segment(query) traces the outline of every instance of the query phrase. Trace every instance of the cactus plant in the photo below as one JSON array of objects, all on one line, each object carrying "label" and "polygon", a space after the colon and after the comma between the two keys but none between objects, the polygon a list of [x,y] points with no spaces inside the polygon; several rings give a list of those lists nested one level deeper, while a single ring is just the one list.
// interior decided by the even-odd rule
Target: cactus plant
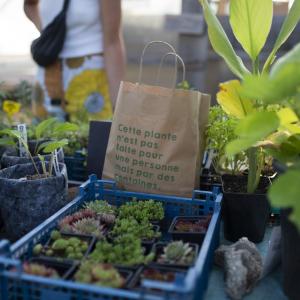
[{"label": "cactus plant", "polygon": [[158,262],[160,263],[175,264],[181,264],[188,265],[192,263],[195,257],[195,252],[192,247],[190,247],[189,243],[184,243],[181,241],[176,241],[169,243],[163,250],[164,253],[158,258]]}]

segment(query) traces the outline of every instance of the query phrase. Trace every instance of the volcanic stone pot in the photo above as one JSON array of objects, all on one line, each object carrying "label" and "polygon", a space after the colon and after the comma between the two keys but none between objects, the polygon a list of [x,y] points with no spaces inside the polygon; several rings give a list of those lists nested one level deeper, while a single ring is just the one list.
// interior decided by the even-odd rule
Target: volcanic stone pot
[{"label": "volcanic stone pot", "polygon": [[[0,210],[4,224],[5,229],[7,236],[10,240],[16,240],[38,225],[62,207],[67,203],[67,174],[65,164],[60,164],[61,175],[55,176],[28,180],[25,176],[31,176],[37,174],[32,163],[16,165],[0,171]],[[37,164],[40,174],[42,170],[41,162]],[[46,166],[48,169],[48,162]]]}]

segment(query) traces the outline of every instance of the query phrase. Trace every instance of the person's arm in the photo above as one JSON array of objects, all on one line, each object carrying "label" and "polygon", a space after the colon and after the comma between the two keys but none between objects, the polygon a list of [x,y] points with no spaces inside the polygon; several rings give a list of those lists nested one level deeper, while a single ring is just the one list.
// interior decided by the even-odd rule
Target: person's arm
[{"label": "person's arm", "polygon": [[116,101],[120,82],[123,78],[125,69],[125,63],[124,46],[121,27],[121,0],[99,0],[101,7],[101,18],[104,36],[103,40],[104,44],[104,54],[105,66],[108,77],[110,92],[111,100],[114,108]]},{"label": "person's arm", "polygon": [[33,23],[40,32],[42,29],[41,21],[38,9],[39,0],[24,0],[24,10],[25,14]]}]

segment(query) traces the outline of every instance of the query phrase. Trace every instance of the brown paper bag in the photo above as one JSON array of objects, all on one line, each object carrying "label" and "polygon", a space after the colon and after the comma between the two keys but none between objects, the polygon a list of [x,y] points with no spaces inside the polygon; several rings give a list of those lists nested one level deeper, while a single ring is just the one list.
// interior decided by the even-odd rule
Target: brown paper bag
[{"label": "brown paper bag", "polygon": [[[192,196],[193,189],[199,186],[200,163],[202,160],[204,140],[203,134],[207,121],[209,102],[209,96],[196,91],[146,85],[138,83],[121,82],[107,149],[103,173],[103,178],[110,179],[115,179],[119,187],[132,191],[166,194],[188,197]],[[140,71],[142,72],[142,58]]]}]

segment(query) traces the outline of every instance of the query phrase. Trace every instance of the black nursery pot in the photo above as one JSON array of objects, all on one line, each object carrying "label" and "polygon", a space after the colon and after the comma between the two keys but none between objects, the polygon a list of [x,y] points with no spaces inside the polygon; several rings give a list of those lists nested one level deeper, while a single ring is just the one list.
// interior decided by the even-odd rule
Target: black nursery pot
[{"label": "black nursery pot", "polygon": [[[210,216],[199,216],[195,217],[183,216],[179,216],[174,218],[172,223],[169,228],[168,233],[172,235],[172,239],[175,240],[181,240],[185,242],[194,243],[201,245],[202,243],[208,228],[210,220]],[[194,222],[203,222],[203,226],[205,223],[205,227],[203,227],[203,230],[199,231],[181,231],[177,229],[176,228],[177,223],[181,221],[185,221],[193,223]]]},{"label": "black nursery pot", "polygon": [[[159,273],[163,274],[165,278],[165,280],[161,280],[155,279],[159,281],[170,283],[175,281],[176,280],[176,276],[180,276],[184,277],[186,273],[187,272],[183,269],[154,265],[150,265],[152,266],[143,266],[139,268],[128,285],[129,290],[130,289],[137,290],[143,290],[142,286],[141,285],[141,281],[144,279],[150,279],[143,276],[144,272],[154,272],[159,271]],[[152,292],[159,294],[163,292],[157,289],[156,290],[152,290]]]},{"label": "black nursery pot", "polygon": [[251,241],[255,243],[260,243],[263,239],[268,220],[269,219],[270,207],[266,194],[266,190],[269,185],[269,180],[263,176],[261,178],[257,193],[249,194],[245,192],[235,192],[230,187],[233,182],[235,186],[244,187],[247,185],[247,176],[222,175],[223,189],[223,205],[222,203],[224,226],[224,235],[227,240],[234,242],[243,237],[247,237]]},{"label": "black nursery pot", "polygon": [[217,188],[219,188],[221,191],[222,185],[222,183],[221,176],[215,175],[211,175],[207,174],[209,175],[201,175],[200,178],[200,190],[208,191],[212,191],[214,187]]},{"label": "black nursery pot", "polygon": [[[36,174],[33,164],[20,164],[4,169],[0,171],[0,210],[7,235],[7,238],[13,241],[21,237],[38,225],[57,211],[67,203],[67,185],[66,168],[64,164],[60,164],[61,175],[32,180],[22,180],[28,175],[32,175]],[[37,164],[40,173],[42,173],[42,168],[41,163]],[[48,162],[46,166],[48,169]]]},{"label": "black nursery pot", "polygon": [[163,254],[163,250],[168,244],[168,242],[158,242],[154,244],[152,250],[155,254],[154,262],[151,264],[154,265],[169,267],[181,269],[181,268],[186,269],[194,265],[197,259],[197,258],[199,251],[199,245],[194,243],[189,243],[189,246],[193,249],[194,253],[194,258],[191,264],[174,264],[162,263],[157,261],[159,257],[159,256]]},{"label": "black nursery pot", "polygon": [[79,263],[69,263],[67,262],[50,260],[46,258],[41,258],[31,258],[28,262],[42,265],[48,268],[51,268],[57,271],[57,272],[62,279],[68,279],[69,275],[73,273],[76,268],[78,264]]},{"label": "black nursery pot", "polygon": [[[10,149],[4,152],[1,159],[1,168],[7,168],[18,164],[22,164],[31,163],[31,159],[28,157],[20,157],[18,154],[17,150],[15,149],[10,148]],[[62,163],[64,162],[64,155],[63,150],[61,147],[58,151],[58,161]],[[36,142],[37,141],[29,141],[28,144],[29,149],[31,153],[34,153]],[[50,153],[45,155],[42,153],[46,161],[50,161],[51,157]],[[33,159],[38,164],[40,160],[38,156],[34,156]],[[38,143],[38,145],[42,143],[43,141],[42,141]]]},{"label": "black nursery pot", "polygon": [[299,300],[300,290],[299,278],[300,274],[300,235],[295,225],[288,220],[288,216],[291,210],[282,210],[281,213],[282,244],[281,251],[282,249],[282,256],[283,282],[283,288],[285,293],[290,300]]}]

